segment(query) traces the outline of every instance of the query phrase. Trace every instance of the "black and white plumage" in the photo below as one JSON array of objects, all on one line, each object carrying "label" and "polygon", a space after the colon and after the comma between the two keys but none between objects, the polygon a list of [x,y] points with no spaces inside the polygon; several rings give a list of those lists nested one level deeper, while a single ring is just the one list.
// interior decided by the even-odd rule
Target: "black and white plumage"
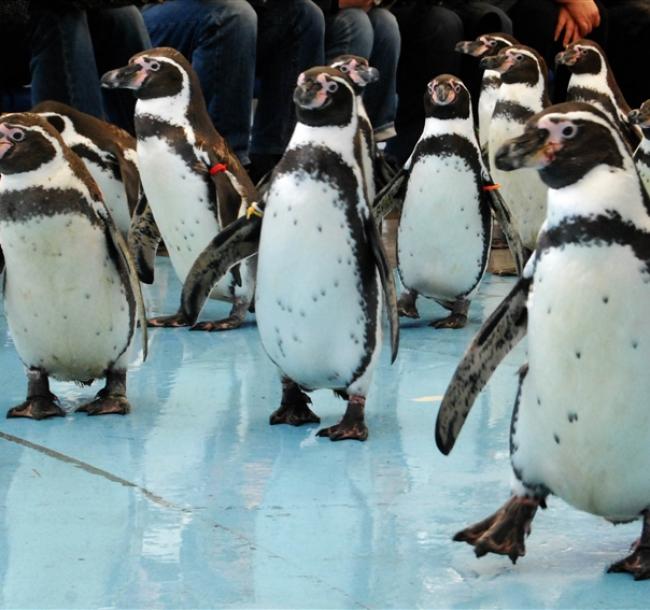
[{"label": "black and white plumage", "polygon": [[[0,120],[0,245],[5,268],[4,303],[8,323],[17,352],[26,367],[29,382],[27,400],[9,411],[8,417],[28,417],[36,419],[64,415],[48,385],[49,377],[86,383],[98,378],[107,378],[106,387],[95,400],[79,409],[90,414],[128,413],[130,407],[126,397],[126,371],[135,334],[138,309],[144,318],[138,279],[127,249],[102,200],[99,189],[81,160],[64,143],[57,131],[37,114],[6,114]],[[146,357],[146,329],[142,330]]]},{"label": "black and white plumage", "polygon": [[640,131],[629,123],[628,116],[630,109],[617,83],[612,69],[602,48],[596,43],[590,40],[582,39],[571,44],[556,56],[556,63],[565,66],[570,70],[571,74],[567,89],[566,101],[586,102],[592,104],[608,116],[626,138],[634,150],[641,139]]},{"label": "black and white plumage", "polygon": [[481,66],[499,72],[501,76],[501,85],[498,90],[497,99],[489,129],[488,147],[489,169],[493,180],[501,186],[500,192],[511,214],[513,226],[524,247],[530,251],[534,250],[538,233],[546,214],[546,187],[536,172],[529,168],[513,174],[502,171],[495,163],[495,153],[506,141],[523,133],[527,120],[550,104],[547,91],[547,69],[543,59],[534,49],[521,45],[514,45],[504,49],[499,55],[481,59]]},{"label": "black and white plumage", "polygon": [[[501,77],[498,71],[490,69],[485,69],[482,76],[480,92],[478,102],[478,133],[480,146],[482,151],[487,151],[490,124],[496,103],[498,90],[501,84]],[[497,55],[505,48],[519,43],[515,38],[505,33],[500,32],[484,34],[471,41],[462,41],[456,44],[455,51],[470,55],[479,59]]]},{"label": "black and white plumage", "polygon": [[[152,225],[153,219],[167,247],[173,268],[180,280],[184,281],[196,258],[220,230],[235,220],[256,198],[255,189],[239,161],[211,123],[196,74],[185,58],[174,49],[159,48],[145,51],[132,57],[127,66],[105,74],[101,81],[104,87],[132,89],[136,94],[135,124],[141,179],[151,209],[138,210],[134,219],[130,241],[144,282],[153,279],[152,264],[158,237]],[[214,288],[211,297],[233,303],[231,315],[225,320],[198,323],[192,328],[202,330],[226,330],[240,326],[253,299],[254,289],[255,259],[253,258],[230,270]],[[151,326],[183,326],[188,322],[179,314],[148,320]]]},{"label": "black and white plumage", "polygon": [[399,274],[407,291],[399,299],[399,313],[409,317],[418,317],[415,301],[418,295],[434,299],[452,312],[450,316],[432,323],[436,328],[460,328],[466,325],[470,299],[477,289],[487,266],[492,230],[490,196],[484,189],[485,175],[473,119],[469,92],[460,79],[451,75],[440,75],[429,83],[424,97],[425,121],[423,132],[405,166],[408,177],[405,181],[402,209],[397,232],[397,253]]},{"label": "black and white plumage", "polygon": [[362,170],[358,162],[358,120],[356,95],[347,78],[330,67],[315,67],[300,75],[294,97],[298,122],[286,151],[274,171],[265,196],[263,218],[259,219],[259,209],[248,219],[242,218],[218,236],[195,263],[183,289],[183,309],[190,320],[197,316],[213,281],[219,278],[228,263],[253,254],[259,237],[256,301],[258,327],[265,350],[283,377],[282,405],[271,415],[271,423],[299,425],[320,420],[309,408],[310,398],[303,392],[327,387],[348,398],[348,407],[341,422],[318,433],[333,440],[352,439],[365,440],[368,433],[364,418],[365,398],[381,348],[382,291],[386,297],[390,322],[393,359],[397,352],[398,332],[394,282],[366,197]]},{"label": "black and white plumage", "polygon": [[526,333],[528,337],[528,363],[522,368],[512,423],[510,448],[513,473],[512,498],[493,516],[457,534],[456,538],[474,545],[478,556],[491,552],[509,555],[513,561],[524,554],[524,539],[536,510],[553,493],[576,507],[615,522],[644,518],[641,543],[632,554],[609,569],[630,572],[637,578],[650,578],[650,482],[647,475],[650,464],[650,410],[647,404],[650,386],[646,368],[650,353],[650,335],[646,304],[650,298],[650,202],[635,170],[630,149],[618,130],[602,112],[585,103],[565,103],[549,108],[530,119],[524,134],[508,143],[497,154],[497,163],[506,171],[527,167],[536,168],[549,188],[548,215],[539,238],[538,247],[518,284],[481,328],[456,371],[443,400],[436,427],[437,445],[448,454],[476,397],[502,358]]},{"label": "black and white plumage", "polygon": [[137,159],[136,140],[129,133],[113,125],[59,102],[47,101],[38,104],[32,111],[41,114],[61,135],[63,140],[84,162],[102,192],[103,199],[117,227],[126,239],[129,230],[132,215],[142,195]]},{"label": "black and white plumage", "polygon": [[628,120],[631,125],[634,125],[641,129],[643,137],[640,143],[634,152],[634,159],[637,170],[646,189],[650,194],[650,100],[646,100],[639,109],[632,110],[628,115]]}]

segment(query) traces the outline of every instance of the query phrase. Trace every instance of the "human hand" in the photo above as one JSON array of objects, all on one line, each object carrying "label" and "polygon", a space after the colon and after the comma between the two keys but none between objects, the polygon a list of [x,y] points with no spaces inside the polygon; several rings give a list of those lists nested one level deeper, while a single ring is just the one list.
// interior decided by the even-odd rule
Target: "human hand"
[{"label": "human hand", "polygon": [[583,36],[581,36],[579,27],[572,15],[565,6],[561,6],[559,12],[554,36],[554,40],[562,39],[562,43],[565,47],[575,41],[579,40]]},{"label": "human hand", "polygon": [[600,25],[601,18],[599,10],[594,0],[559,0],[571,15],[579,29],[581,38],[589,35],[592,30]]},{"label": "human hand", "polygon": [[360,8],[367,12],[374,4],[373,0],[339,0],[339,9],[352,8]]}]

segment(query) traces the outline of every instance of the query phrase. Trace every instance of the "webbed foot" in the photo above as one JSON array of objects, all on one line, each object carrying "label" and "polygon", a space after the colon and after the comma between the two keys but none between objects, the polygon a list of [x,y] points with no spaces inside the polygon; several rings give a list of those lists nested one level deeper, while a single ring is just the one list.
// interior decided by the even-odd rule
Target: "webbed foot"
[{"label": "webbed foot", "polygon": [[397,309],[399,317],[405,317],[415,319],[419,319],[419,313],[416,306],[417,292],[410,290],[401,294],[397,302]]},{"label": "webbed foot", "polygon": [[613,564],[608,568],[607,572],[623,572],[632,574],[635,580],[644,580],[650,578],[650,511],[644,511],[644,520],[641,538],[635,542],[632,548],[633,552],[628,556],[621,560]]},{"label": "webbed foot", "polygon": [[307,406],[312,403],[310,397],[302,391],[296,383],[286,377],[282,382],[283,386],[283,391],[281,404],[279,408],[270,415],[270,425],[285,424],[295,426],[299,426],[310,423],[320,423],[320,418]]},{"label": "webbed foot", "polygon": [[147,327],[156,327],[175,328],[189,326],[189,323],[181,312],[171,315],[163,316],[147,319]]},{"label": "webbed foot", "polygon": [[78,408],[76,411],[81,412],[85,412],[90,416],[113,414],[125,415],[129,413],[131,409],[128,401],[125,396],[98,396],[94,400]]},{"label": "webbed foot", "polygon": [[52,394],[45,396],[31,396],[24,402],[17,406],[10,409],[7,413],[7,418],[30,418],[36,420],[46,419],[52,417],[64,417],[67,413],[57,404],[58,398]]},{"label": "webbed foot", "polygon": [[451,313],[448,317],[431,322],[431,323],[428,325],[438,329],[456,329],[463,328],[467,323],[467,315],[463,314],[455,313]]},{"label": "webbed foot", "polygon": [[540,503],[537,499],[514,496],[495,513],[489,517],[459,532],[453,537],[453,541],[464,541],[475,547],[475,553],[478,558],[490,553],[507,555],[514,564],[518,558],[525,555],[525,546],[524,539],[530,532],[532,520]]},{"label": "webbed foot", "polygon": [[241,326],[243,322],[242,318],[231,316],[222,320],[212,321],[208,321],[198,322],[189,328],[192,331],[206,331],[210,332],[219,331],[223,331],[235,329]]},{"label": "webbed foot", "polygon": [[322,437],[328,437],[331,441],[350,440],[354,440],[365,441],[368,437],[368,429],[364,420],[364,415],[365,397],[351,394],[346,411],[341,421],[336,425],[321,429],[317,432],[317,436]]}]

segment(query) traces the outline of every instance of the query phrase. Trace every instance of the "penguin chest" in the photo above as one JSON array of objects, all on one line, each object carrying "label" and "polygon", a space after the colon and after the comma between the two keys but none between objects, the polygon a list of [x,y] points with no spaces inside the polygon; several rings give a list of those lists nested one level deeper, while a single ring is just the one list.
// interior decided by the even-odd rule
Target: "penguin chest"
[{"label": "penguin chest", "polygon": [[355,210],[349,211],[336,185],[315,179],[304,173],[296,172],[278,176],[273,182],[267,201],[259,251],[256,296],[256,316],[263,345],[270,357],[286,375],[307,388],[346,388],[370,366],[380,348],[381,310],[378,276]]},{"label": "penguin chest", "polygon": [[478,103],[478,123],[479,141],[482,151],[488,144],[489,132],[490,124],[496,103],[498,90],[498,87],[490,85],[485,85],[481,91]]},{"label": "penguin chest", "polygon": [[211,198],[209,179],[206,174],[200,173],[191,168],[191,162],[184,158],[163,139],[153,137],[138,141],[138,153],[142,183],[157,224],[168,250],[171,262],[178,277],[183,282],[197,257],[220,229],[215,211],[216,207]]},{"label": "penguin chest", "polygon": [[538,263],[528,304],[529,371],[523,382],[519,411],[514,423],[512,465],[521,472],[525,482],[541,483],[577,508],[615,520],[633,519],[650,504],[650,408],[648,404],[650,385],[647,364],[650,359],[650,328],[647,322],[647,304],[650,300],[650,275],[628,246],[616,245],[567,245],[547,252]]},{"label": "penguin chest", "polygon": [[110,365],[127,366],[127,349],[132,340],[135,316],[135,306],[131,289],[120,275],[109,253],[103,227],[93,224],[82,214],[61,214],[49,217],[34,217],[24,222],[0,222],[0,242],[6,261],[6,272],[4,302],[9,328],[21,360],[29,367],[40,367],[59,379],[82,381],[100,377]]},{"label": "penguin chest", "polygon": [[468,294],[476,287],[484,271],[490,237],[490,225],[489,212],[482,210],[476,174],[466,159],[459,155],[439,156],[429,155],[418,160],[412,169],[407,188],[397,235],[398,259],[400,277],[406,286],[425,296],[442,299],[454,299]]},{"label": "penguin chest", "polygon": [[130,226],[131,218],[126,192],[122,181],[118,179],[110,168],[106,167],[87,159],[83,159],[86,165],[101,191],[106,205],[113,219],[116,226],[123,235],[127,234]]}]

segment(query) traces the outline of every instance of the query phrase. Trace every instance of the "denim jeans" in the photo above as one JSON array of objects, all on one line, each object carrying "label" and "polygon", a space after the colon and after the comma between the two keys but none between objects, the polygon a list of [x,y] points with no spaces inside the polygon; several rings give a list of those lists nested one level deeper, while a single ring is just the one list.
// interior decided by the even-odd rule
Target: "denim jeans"
[{"label": "denim jeans", "polygon": [[150,43],[141,15],[135,7],[128,7],[89,11],[70,9],[66,10],[39,8],[32,9],[30,24],[30,66],[33,104],[50,99],[60,101],[99,118],[105,118],[121,127],[133,132],[133,116],[135,100],[129,92],[100,90],[99,78],[104,72],[125,65],[132,55],[149,47]]},{"label": "denim jeans", "polygon": [[[190,60],[199,77],[211,119],[244,164],[248,164],[250,152],[281,154],[289,140],[293,126],[293,109],[292,96],[298,74],[305,69],[323,61],[324,18],[321,11],[309,0],[276,0],[255,10],[246,0],[168,0],[164,3],[144,6],[143,15],[154,46],[173,46]],[[251,113],[256,73],[259,79],[258,102],[251,130]]]},{"label": "denim jeans", "polygon": [[326,59],[328,63],[337,56],[343,54],[352,54],[362,56],[369,60],[370,65],[378,69],[380,74],[379,81],[370,85],[363,95],[364,102],[372,125],[377,133],[392,131],[397,105],[396,82],[396,74],[401,45],[400,34],[396,19],[387,9],[373,8],[367,12],[356,8],[346,8],[327,19],[325,45]]}]

